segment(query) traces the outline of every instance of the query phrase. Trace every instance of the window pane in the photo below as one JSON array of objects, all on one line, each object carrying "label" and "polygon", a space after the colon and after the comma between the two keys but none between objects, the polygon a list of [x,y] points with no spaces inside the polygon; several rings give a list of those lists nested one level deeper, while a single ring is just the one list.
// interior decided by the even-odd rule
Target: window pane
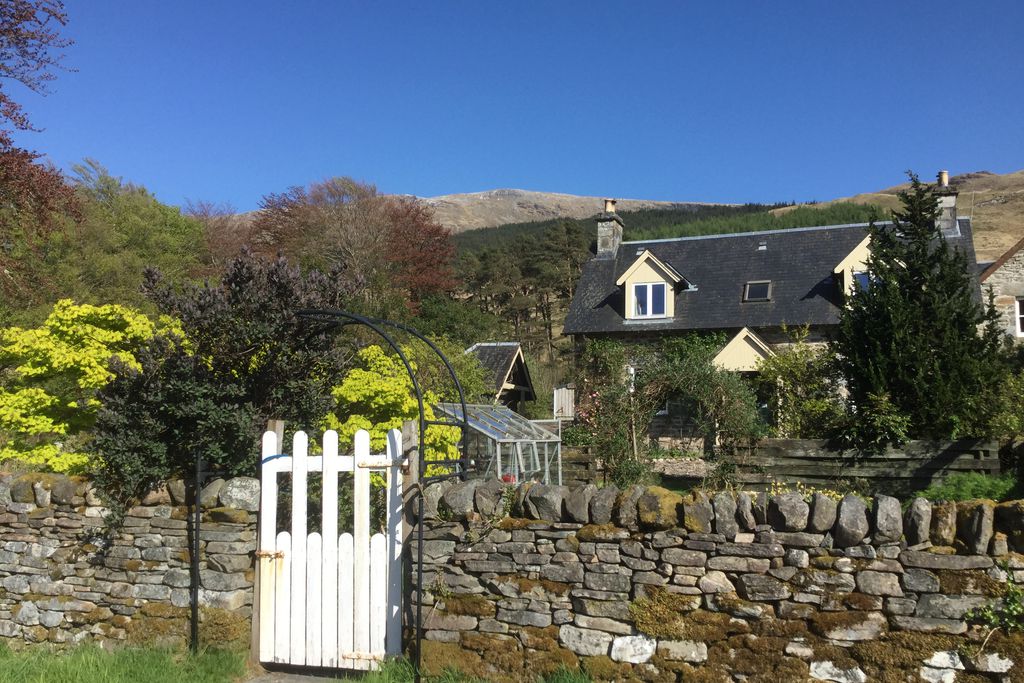
[{"label": "window pane", "polygon": [[648,315],[648,289],[646,285],[635,285],[635,316],[644,316]]},{"label": "window pane", "polygon": [[862,291],[867,291],[870,287],[870,278],[868,272],[854,272],[853,274],[854,278],[859,285]]},{"label": "window pane", "polygon": [[770,282],[752,282],[746,284],[746,293],[745,300],[749,301],[768,300]]},{"label": "window pane", "polygon": [[653,284],[651,287],[651,315],[665,315],[665,284]]}]

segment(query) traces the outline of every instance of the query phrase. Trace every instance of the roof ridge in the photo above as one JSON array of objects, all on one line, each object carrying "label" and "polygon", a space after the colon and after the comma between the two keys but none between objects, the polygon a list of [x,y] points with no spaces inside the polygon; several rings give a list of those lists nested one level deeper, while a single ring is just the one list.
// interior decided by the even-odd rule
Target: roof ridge
[{"label": "roof ridge", "polygon": [[[858,227],[868,227],[872,223],[856,223],[820,226],[813,226],[756,231],[751,231],[735,233],[719,233],[707,235],[691,236],[645,240],[622,241],[621,245],[632,244],[643,244],[714,239],[737,237],[747,237],[761,235],[842,229],[846,229]],[[892,221],[876,221],[875,225],[890,225]]]}]

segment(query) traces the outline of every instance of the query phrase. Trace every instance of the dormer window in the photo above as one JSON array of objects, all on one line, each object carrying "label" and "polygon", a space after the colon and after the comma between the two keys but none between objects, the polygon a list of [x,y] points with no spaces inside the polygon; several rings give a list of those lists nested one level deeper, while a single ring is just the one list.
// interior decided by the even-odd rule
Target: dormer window
[{"label": "dormer window", "polygon": [[634,299],[634,309],[632,318],[645,318],[664,317],[666,313],[666,283],[660,282],[658,283],[638,283],[633,285]]},{"label": "dormer window", "polygon": [[687,291],[695,288],[669,264],[661,260],[646,248],[641,248],[635,259],[617,279],[616,285],[623,288],[624,300],[624,317],[629,320],[673,319],[676,315],[675,300],[678,291]]},{"label": "dormer window", "polygon": [[743,302],[765,302],[770,300],[771,292],[771,280],[763,281],[751,281],[746,283],[744,290]]}]

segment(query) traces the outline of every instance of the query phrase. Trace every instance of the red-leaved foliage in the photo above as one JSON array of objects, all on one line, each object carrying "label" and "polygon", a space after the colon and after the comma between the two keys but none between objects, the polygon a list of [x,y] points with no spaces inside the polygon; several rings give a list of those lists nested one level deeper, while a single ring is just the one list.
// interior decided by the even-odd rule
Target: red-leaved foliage
[{"label": "red-leaved foliage", "polygon": [[450,231],[436,221],[430,208],[410,199],[391,198],[387,213],[390,225],[385,256],[391,267],[395,284],[408,292],[410,308],[415,311],[423,298],[432,294],[450,292],[457,286],[453,266],[455,250]]}]

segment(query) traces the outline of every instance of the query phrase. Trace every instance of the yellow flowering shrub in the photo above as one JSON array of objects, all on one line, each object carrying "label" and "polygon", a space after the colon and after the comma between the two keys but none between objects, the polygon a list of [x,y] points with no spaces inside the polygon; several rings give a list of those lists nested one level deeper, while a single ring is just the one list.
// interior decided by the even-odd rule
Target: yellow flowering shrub
[{"label": "yellow flowering shrub", "polygon": [[81,471],[90,461],[83,447],[99,406],[94,394],[112,378],[110,365],[113,358],[137,366],[133,351],[152,337],[158,329],[177,331],[176,325],[166,319],[156,322],[135,310],[119,305],[77,305],[68,298],[57,302],[43,324],[35,328],[0,328],[0,461],[16,459],[24,463],[60,472]]},{"label": "yellow flowering shrub", "polygon": [[[397,356],[386,353],[382,347],[374,345],[361,349],[358,353],[359,366],[349,371],[340,385],[332,390],[337,407],[325,417],[324,427],[338,431],[341,448],[351,443],[356,432],[362,428],[369,432],[372,452],[383,453],[386,447],[387,432],[392,429],[400,429],[404,421],[418,419],[418,407],[411,381],[402,362]],[[459,429],[452,427],[431,426],[426,431],[424,446],[427,460],[445,460],[458,458]],[[424,408],[427,421],[435,419],[431,404],[438,400],[432,391],[424,391]],[[439,474],[436,468],[428,468],[428,475]]]}]

